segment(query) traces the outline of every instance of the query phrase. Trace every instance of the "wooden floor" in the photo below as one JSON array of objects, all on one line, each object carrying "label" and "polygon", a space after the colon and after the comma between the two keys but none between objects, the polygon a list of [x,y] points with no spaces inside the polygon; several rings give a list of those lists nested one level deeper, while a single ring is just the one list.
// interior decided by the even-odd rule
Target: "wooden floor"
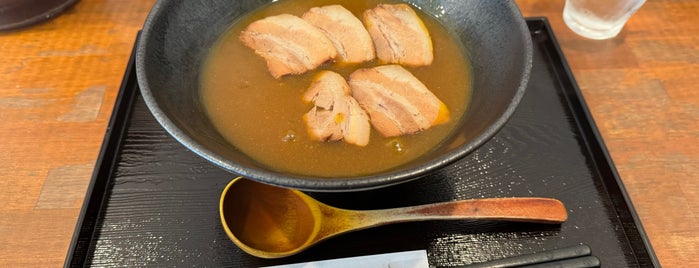
[{"label": "wooden floor", "polygon": [[[0,168],[0,263],[0,267],[57,267],[63,264],[85,194],[133,43],[154,0],[83,0],[61,16],[26,30],[0,33]],[[699,224],[697,220],[699,199],[699,89],[699,1],[650,0],[630,21],[619,37],[603,41],[586,40],[574,34],[561,22],[562,0],[516,0],[524,15],[548,17],[596,122],[663,267],[699,267]]]}]

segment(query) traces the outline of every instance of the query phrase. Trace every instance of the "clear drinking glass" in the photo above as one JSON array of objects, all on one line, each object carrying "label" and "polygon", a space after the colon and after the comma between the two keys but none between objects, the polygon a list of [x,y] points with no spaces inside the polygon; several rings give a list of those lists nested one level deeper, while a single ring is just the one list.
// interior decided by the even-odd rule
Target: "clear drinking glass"
[{"label": "clear drinking glass", "polygon": [[566,0],[563,12],[563,17],[564,21],[569,28],[578,34],[587,38],[600,40],[615,37],[621,30],[628,20],[647,0]]}]

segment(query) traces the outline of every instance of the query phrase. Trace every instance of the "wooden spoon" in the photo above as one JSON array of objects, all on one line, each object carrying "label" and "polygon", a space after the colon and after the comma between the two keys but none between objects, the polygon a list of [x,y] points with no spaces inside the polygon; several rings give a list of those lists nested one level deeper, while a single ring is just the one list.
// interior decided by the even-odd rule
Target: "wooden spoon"
[{"label": "wooden spoon", "polygon": [[324,204],[299,191],[267,185],[238,177],[231,181],[224,190],[220,199],[220,217],[226,233],[233,242],[248,254],[263,258],[279,258],[296,254],[321,241],[343,233],[393,223],[413,221],[470,219],[475,220],[499,220],[555,224],[563,223],[567,218],[566,210],[559,200],[544,198],[499,198],[466,200],[392,209],[374,210],[349,210],[337,208]]}]

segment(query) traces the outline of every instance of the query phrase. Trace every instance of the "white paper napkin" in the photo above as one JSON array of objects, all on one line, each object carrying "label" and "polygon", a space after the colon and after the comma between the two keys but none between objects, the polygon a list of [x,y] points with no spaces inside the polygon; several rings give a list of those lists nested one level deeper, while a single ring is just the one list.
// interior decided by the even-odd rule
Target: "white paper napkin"
[{"label": "white paper napkin", "polygon": [[416,251],[411,251],[391,253],[353,257],[318,261],[267,267],[268,268],[349,268],[362,267],[371,268],[375,267],[379,268],[425,268],[429,267],[426,250],[414,250]]}]

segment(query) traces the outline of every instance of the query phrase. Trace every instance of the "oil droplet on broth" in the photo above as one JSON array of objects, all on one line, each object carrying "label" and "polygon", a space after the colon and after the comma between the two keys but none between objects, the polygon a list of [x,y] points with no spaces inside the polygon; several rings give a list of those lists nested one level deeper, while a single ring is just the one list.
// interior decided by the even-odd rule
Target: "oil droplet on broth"
[{"label": "oil droplet on broth", "polygon": [[284,136],[283,138],[282,136],[282,141],[286,143],[295,141],[297,136],[295,131],[291,130],[289,130]]},{"label": "oil droplet on broth", "polygon": [[396,154],[401,154],[405,152],[405,149],[403,144],[401,140],[399,139],[391,139],[387,144],[387,146],[391,148],[392,151]]}]

